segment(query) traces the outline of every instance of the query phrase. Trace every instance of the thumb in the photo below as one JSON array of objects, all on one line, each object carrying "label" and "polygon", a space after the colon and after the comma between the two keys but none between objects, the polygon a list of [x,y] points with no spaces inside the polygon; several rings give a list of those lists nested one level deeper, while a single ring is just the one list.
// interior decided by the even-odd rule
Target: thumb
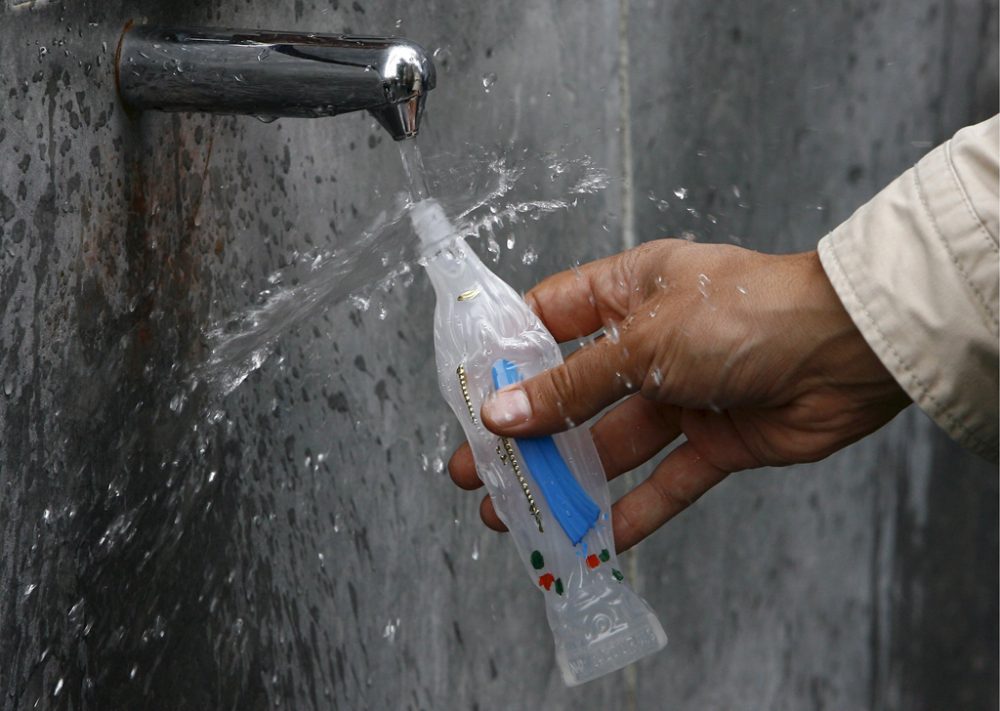
[{"label": "thumb", "polygon": [[574,352],[565,363],[520,383],[506,387],[487,398],[482,407],[481,416],[484,425],[494,433],[507,436],[541,436],[569,429],[583,422],[626,395],[639,389],[644,375],[635,351],[627,348],[624,337],[618,343],[605,339]]}]

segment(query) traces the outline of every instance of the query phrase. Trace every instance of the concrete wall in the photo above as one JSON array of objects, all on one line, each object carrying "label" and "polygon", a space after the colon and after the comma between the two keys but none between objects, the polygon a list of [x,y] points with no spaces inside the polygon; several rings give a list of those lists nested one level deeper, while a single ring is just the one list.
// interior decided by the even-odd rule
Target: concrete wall
[{"label": "concrete wall", "polygon": [[[502,254],[498,271],[523,289],[547,273],[662,235],[682,232],[770,251],[804,250],[922,153],[962,125],[997,111],[997,6],[968,0],[866,3],[688,2],[329,2],[4,2],[0,16],[0,608],[0,709],[513,708],[997,708],[997,483],[994,469],[959,451],[917,412],[907,412],[879,434],[815,466],[738,474],[627,556],[631,577],[657,610],[672,640],[665,653],[584,687],[566,691],[558,677],[542,610],[508,544],[478,523],[478,498],[456,491],[438,467],[459,433],[437,395],[430,355],[431,290],[421,278],[384,296],[385,318],[343,302],[285,332],[274,355],[228,398],[185,388],[186,373],[206,357],[205,329],[244,308],[296,251],[347,245],[399,184],[396,149],[367,116],[264,124],[245,117],[124,116],[115,99],[111,61],[121,25],[130,18],[168,23],[403,34],[443,53],[421,144],[426,155],[454,151],[475,157],[511,141],[530,155],[551,151],[590,156],[613,176],[611,187],[571,210],[509,229],[518,245]],[[528,266],[519,257],[529,242],[541,257]],[[487,94],[481,78],[492,71],[498,78]]]}]

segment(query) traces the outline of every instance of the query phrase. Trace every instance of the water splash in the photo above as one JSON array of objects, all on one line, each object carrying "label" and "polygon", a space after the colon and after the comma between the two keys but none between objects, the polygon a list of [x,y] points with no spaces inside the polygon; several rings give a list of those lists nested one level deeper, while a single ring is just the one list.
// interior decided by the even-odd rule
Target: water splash
[{"label": "water splash", "polygon": [[[432,189],[456,230],[466,238],[485,236],[488,251],[499,258],[498,230],[575,206],[580,198],[603,190],[610,183],[607,173],[586,156],[573,158],[551,154],[531,156],[524,151],[509,151],[473,159],[455,155],[435,156],[435,164],[450,166],[444,173],[428,172],[430,185],[413,182],[422,171],[417,152],[408,153],[405,163],[413,194],[401,193],[390,199],[389,204],[340,248],[296,253],[291,264],[267,277],[267,284],[244,311],[230,316],[210,327],[205,335],[209,356],[193,371],[193,379],[207,383],[222,396],[231,393],[266,362],[281,335],[312,316],[348,299],[361,311],[369,310],[372,292],[412,281],[412,268],[418,259],[418,242],[411,233],[409,214],[421,193]],[[521,262],[531,265],[538,254],[530,248]],[[539,197],[539,192],[557,191],[557,196]],[[512,249],[513,236],[504,239]]]},{"label": "water splash", "polygon": [[396,637],[401,621],[399,617],[388,621],[383,629],[382,636],[385,639],[392,645],[395,641]]}]

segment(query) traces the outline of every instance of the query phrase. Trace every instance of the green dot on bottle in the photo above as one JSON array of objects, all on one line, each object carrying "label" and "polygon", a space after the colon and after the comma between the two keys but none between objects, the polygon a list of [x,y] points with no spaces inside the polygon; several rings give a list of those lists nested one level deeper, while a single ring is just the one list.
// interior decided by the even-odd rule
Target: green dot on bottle
[{"label": "green dot on bottle", "polygon": [[614,578],[620,582],[623,581],[624,577],[622,573],[618,570],[616,569],[612,569],[612,574]]},{"label": "green dot on bottle", "polygon": [[564,591],[564,587],[561,578],[560,578],[555,581],[555,591],[558,595],[562,595]]},{"label": "green dot on bottle", "polygon": [[530,556],[530,560],[531,564],[534,569],[539,570],[544,567],[544,558],[540,551],[534,549]]},{"label": "green dot on bottle", "polygon": [[599,555],[600,560],[603,562],[607,562],[610,558],[610,554],[608,549],[602,549]]}]

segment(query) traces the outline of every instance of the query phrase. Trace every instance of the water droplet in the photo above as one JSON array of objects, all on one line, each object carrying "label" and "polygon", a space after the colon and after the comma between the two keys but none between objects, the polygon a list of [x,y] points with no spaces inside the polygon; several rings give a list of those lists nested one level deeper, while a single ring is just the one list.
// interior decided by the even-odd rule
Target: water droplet
[{"label": "water droplet", "polygon": [[515,240],[514,236],[510,235],[512,236],[508,236],[506,243],[507,249],[510,250],[514,248],[515,244]]},{"label": "water droplet", "polygon": [[741,199],[741,193],[740,188],[736,185],[732,185],[731,190],[733,194],[737,199]]},{"label": "water droplet", "polygon": [[610,321],[605,325],[604,332],[609,341],[617,344],[620,340],[620,331],[617,323],[613,321]]},{"label": "water droplet", "polygon": [[482,85],[486,93],[490,93],[491,87],[496,83],[497,79],[497,75],[493,72],[489,72],[482,75]]},{"label": "water droplet", "polygon": [[382,637],[390,642],[388,643],[394,643],[397,632],[400,625],[400,619],[396,618],[395,620],[389,620],[384,627]]},{"label": "water droplet", "polygon": [[480,556],[478,541],[474,541],[473,548],[471,553],[471,557],[473,561],[478,561]]},{"label": "water droplet", "polygon": [[447,73],[450,69],[452,55],[450,50],[445,47],[438,47],[433,51],[432,55],[434,59],[436,68],[445,70],[443,71]]},{"label": "water droplet", "polygon": [[650,373],[652,379],[654,384],[658,387],[663,383],[663,377],[662,373],[658,367],[654,367]]},{"label": "water droplet", "polygon": [[259,121],[263,123],[268,124],[272,123],[276,121],[278,117],[277,116],[257,115],[254,117]]},{"label": "water droplet", "polygon": [[703,298],[708,299],[710,295],[710,291],[711,279],[706,275],[701,272],[698,276],[698,289]]},{"label": "water droplet", "polygon": [[396,19],[395,24],[395,28],[397,29],[401,28],[402,24],[402,19],[400,18],[401,19]]},{"label": "water droplet", "polygon": [[131,668],[129,672],[129,678],[130,680],[134,680],[137,674],[138,670],[138,665],[134,664]]},{"label": "water droplet", "polygon": [[212,469],[209,473],[208,478],[208,482],[211,483],[216,479],[217,475],[217,471]]},{"label": "water droplet", "polygon": [[47,48],[44,46],[40,46],[38,50],[39,59],[43,58],[48,52]]},{"label": "water droplet", "polygon": [[23,596],[26,597],[30,596],[38,587],[36,583],[31,583],[26,585],[24,591]]},{"label": "water droplet", "polygon": [[371,299],[360,295],[353,295],[350,300],[353,307],[365,313],[370,307],[371,303]]},{"label": "water droplet", "polygon": [[526,265],[530,265],[534,264],[538,260],[538,256],[534,249],[528,247],[524,253],[522,257],[522,262]]},{"label": "water droplet", "polygon": [[53,696],[58,696],[63,688],[64,682],[64,678],[59,678],[54,688],[53,692]]},{"label": "water droplet", "polygon": [[651,191],[648,194],[648,199],[656,205],[658,211],[663,212],[667,211],[670,206],[668,202],[659,198]]},{"label": "water droplet", "polygon": [[14,383],[12,379],[9,379],[4,382],[3,391],[4,389],[4,394],[8,397],[12,396],[14,389]]},{"label": "water droplet", "polygon": [[744,295],[748,294],[748,290],[743,286],[737,286],[736,289],[739,293]]},{"label": "water droplet", "polygon": [[500,245],[492,235],[489,235],[487,239],[487,250],[492,256],[492,261],[495,263],[499,261],[500,249]]},{"label": "water droplet", "polygon": [[178,413],[182,410],[187,398],[186,392],[180,391],[172,397],[169,403],[169,409],[175,413]]},{"label": "water droplet", "polygon": [[683,200],[687,198],[688,194],[688,189],[683,187],[679,187],[674,190],[673,193],[677,198]]}]

